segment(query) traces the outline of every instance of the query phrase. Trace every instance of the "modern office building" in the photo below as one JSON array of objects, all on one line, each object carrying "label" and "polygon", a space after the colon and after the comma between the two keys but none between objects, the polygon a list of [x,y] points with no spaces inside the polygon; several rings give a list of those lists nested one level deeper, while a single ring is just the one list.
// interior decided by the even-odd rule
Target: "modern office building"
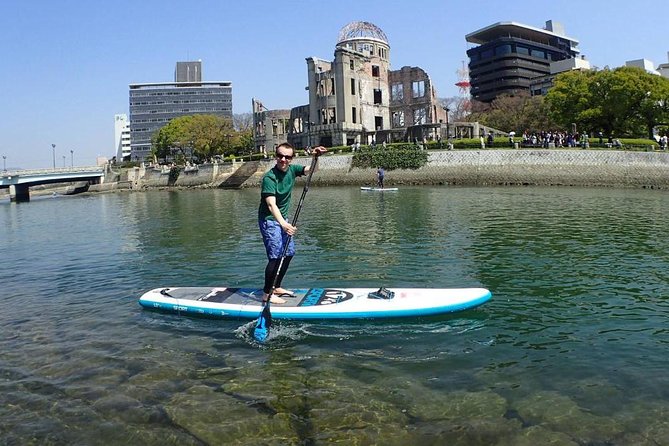
[{"label": "modern office building", "polygon": [[548,91],[553,87],[556,76],[561,73],[574,70],[590,70],[591,66],[588,60],[587,61],[583,55],[579,58],[566,59],[550,63],[550,74],[536,77],[530,80],[530,94],[533,96],[546,95]]},{"label": "modern office building", "polygon": [[[441,122],[445,122],[445,111],[439,106],[435,91],[427,74],[419,67],[404,67],[397,71],[390,70],[390,45],[384,32],[370,22],[352,22],[342,28],[339,34],[332,61],[311,57],[306,59],[309,103],[290,110],[286,139],[296,147],[303,147],[320,145],[329,146],[378,143],[438,137]],[[254,136],[256,140],[256,149],[260,151],[267,134],[267,125],[262,121],[268,117],[268,110],[254,107]],[[285,113],[279,118],[285,120]],[[273,145],[279,140],[272,140]]]},{"label": "modern office building", "polygon": [[562,24],[548,20],[544,29],[538,28],[514,22],[499,22],[483,28],[466,35],[466,42],[476,45],[468,50],[471,91],[472,99],[489,103],[499,95],[506,94],[512,95],[530,93],[530,83],[532,79],[550,74],[550,64],[557,61],[579,58],[578,40],[566,36]]},{"label": "modern office building", "polygon": [[114,126],[114,144],[116,155],[116,162],[120,163],[126,160],[130,160],[131,152],[130,133],[130,129],[128,117],[126,114],[116,114],[114,118],[115,125]]},{"label": "modern office building", "polygon": [[[176,117],[200,114],[210,114],[232,119],[232,83],[228,81],[215,81],[206,82],[201,80],[201,62],[187,62],[182,65],[177,64],[175,72],[175,82],[147,83],[129,84],[129,94],[131,157],[131,161],[144,161],[150,153],[151,141],[154,133]],[[196,81],[178,81],[192,75],[194,79],[200,79]],[[194,64],[194,70],[189,72],[185,67]]]}]

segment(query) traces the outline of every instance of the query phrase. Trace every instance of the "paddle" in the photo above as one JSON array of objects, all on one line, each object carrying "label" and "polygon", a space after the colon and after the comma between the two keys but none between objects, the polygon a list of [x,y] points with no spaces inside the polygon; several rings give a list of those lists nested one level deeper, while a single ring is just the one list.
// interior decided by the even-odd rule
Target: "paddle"
[{"label": "paddle", "polygon": [[[270,302],[272,293],[270,295],[266,303],[264,304],[263,309],[256,323],[253,335],[256,340],[263,343],[269,335],[271,324]],[[295,227],[306,195],[308,191],[312,176],[316,167],[318,156],[314,154],[311,164],[309,173],[307,178],[291,224]],[[286,256],[289,244],[293,236],[289,235],[284,245],[283,251],[275,274],[273,280],[271,291],[275,289],[277,280]]]}]

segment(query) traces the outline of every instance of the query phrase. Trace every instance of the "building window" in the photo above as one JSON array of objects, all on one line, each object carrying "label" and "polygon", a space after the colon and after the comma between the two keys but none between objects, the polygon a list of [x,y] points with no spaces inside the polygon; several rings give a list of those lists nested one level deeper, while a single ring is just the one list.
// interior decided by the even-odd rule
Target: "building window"
[{"label": "building window", "polygon": [[516,53],[518,54],[529,55],[529,49],[526,47],[516,45]]},{"label": "building window", "polygon": [[510,44],[503,44],[505,45],[500,45],[495,48],[495,55],[498,56],[512,53],[512,49]]},{"label": "building window", "polygon": [[543,59],[546,59],[546,53],[545,51],[533,49],[531,53],[532,56],[535,57]]},{"label": "building window", "polygon": [[379,66],[375,65],[372,65],[372,76],[375,77],[379,77],[380,75],[380,73]]},{"label": "building window", "polygon": [[425,90],[424,81],[416,81],[412,83],[412,92],[413,98],[423,97],[425,94]]},{"label": "building window", "polygon": [[356,107],[352,107],[352,123],[357,123],[357,118],[356,116],[357,112]]},{"label": "building window", "polygon": [[355,84],[356,82],[354,78],[351,78],[350,81],[351,95],[355,95],[356,94],[355,89]]},{"label": "building window", "polygon": [[399,101],[403,100],[403,84],[401,83],[395,83],[391,85],[391,100],[395,101]]},{"label": "building window", "polygon": [[350,61],[350,70],[354,70],[354,61],[352,58]]},{"label": "building window", "polygon": [[413,115],[414,113],[414,125],[419,125],[426,124],[426,117],[427,113],[425,108],[419,108],[414,110]]},{"label": "building window", "polygon": [[404,127],[404,112],[402,111],[397,111],[392,113],[392,126],[395,127]]},{"label": "building window", "polygon": [[382,104],[382,93],[380,89],[374,89],[374,104]]}]

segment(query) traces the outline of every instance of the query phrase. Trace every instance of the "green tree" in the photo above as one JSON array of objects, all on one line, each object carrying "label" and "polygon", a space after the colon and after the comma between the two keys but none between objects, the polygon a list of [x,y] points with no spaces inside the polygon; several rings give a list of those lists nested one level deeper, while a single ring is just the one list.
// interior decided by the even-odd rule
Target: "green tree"
[{"label": "green tree", "polygon": [[613,70],[606,69],[599,71],[570,71],[557,76],[553,86],[546,96],[546,101],[549,106],[552,117],[563,127],[567,127],[574,122],[579,129],[591,132],[602,131],[607,135],[652,136],[653,128],[657,125],[668,121],[669,95],[669,80],[646,72],[642,69],[634,67],[621,67]]},{"label": "green tree", "polygon": [[562,129],[570,129],[572,122],[580,126],[585,118],[581,115],[589,109],[591,102],[591,96],[590,85],[593,72],[575,70],[568,72],[562,73],[555,78],[553,87],[548,92],[545,99],[552,117]]},{"label": "green tree", "polygon": [[166,125],[157,131],[152,140],[152,152],[155,157],[161,159],[166,159],[171,156],[176,158],[187,157],[201,159],[207,159],[215,155],[230,152],[227,142],[229,138],[227,136],[235,133],[232,127],[232,122],[228,119],[213,115],[191,115],[173,119]]},{"label": "green tree", "polygon": [[195,155],[201,159],[207,159],[219,154],[225,154],[226,147],[225,143],[227,134],[234,133],[231,121],[227,119],[213,115],[193,115],[190,124],[190,132],[193,150]]},{"label": "green tree", "polygon": [[634,105],[636,109],[635,117],[637,122],[635,124],[642,129],[641,131],[645,130],[649,139],[653,139],[653,129],[658,126],[665,126],[669,125],[669,79],[658,76],[643,76],[640,80],[639,84],[641,92],[637,92]]},{"label": "green tree", "polygon": [[186,116],[171,120],[168,124],[157,131],[152,138],[152,147],[151,151],[155,158],[160,159],[166,159],[171,156],[176,151],[183,153],[186,148],[190,147],[190,143],[188,139],[188,134],[189,122],[192,116]]},{"label": "green tree", "polygon": [[536,132],[555,128],[555,123],[551,118],[542,96],[530,96],[526,94],[514,95],[501,95],[489,104],[477,103],[472,114],[469,116],[469,120],[478,121],[487,126],[507,132],[514,131],[518,133],[525,131]]}]

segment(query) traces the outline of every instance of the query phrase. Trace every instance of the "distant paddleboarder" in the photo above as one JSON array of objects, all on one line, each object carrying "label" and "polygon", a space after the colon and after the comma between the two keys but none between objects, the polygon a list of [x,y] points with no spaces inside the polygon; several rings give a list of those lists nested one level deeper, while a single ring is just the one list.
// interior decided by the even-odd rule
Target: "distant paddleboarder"
[{"label": "distant paddleboarder", "polygon": [[379,167],[378,171],[377,169],[377,184],[379,188],[383,189],[384,187],[384,179],[385,173],[383,168],[382,167]]}]

